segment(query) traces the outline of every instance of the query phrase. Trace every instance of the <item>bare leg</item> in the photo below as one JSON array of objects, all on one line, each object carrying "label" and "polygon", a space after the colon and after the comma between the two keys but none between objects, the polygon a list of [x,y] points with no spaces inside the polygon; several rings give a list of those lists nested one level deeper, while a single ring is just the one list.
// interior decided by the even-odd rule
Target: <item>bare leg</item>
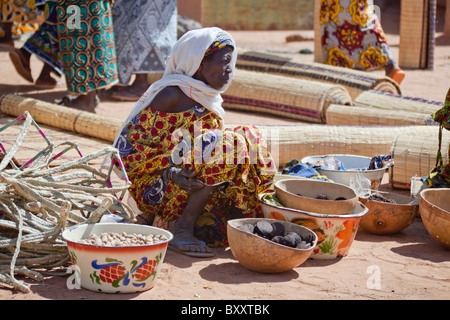
[{"label": "bare leg", "polygon": [[52,67],[46,63],[44,63],[44,65],[40,74],[38,78],[35,83],[38,87],[42,88],[46,88],[50,89],[56,87],[57,83],[57,81],[52,77],[51,76],[51,72],[55,72],[54,71],[53,67]]},{"label": "bare leg", "polygon": [[0,51],[10,51],[14,50],[14,42],[12,38],[12,29],[13,23],[7,23],[3,22],[2,24],[2,28],[4,32],[4,37],[0,38]]},{"label": "bare leg", "polygon": [[194,225],[204,208],[206,204],[217,189],[217,187],[206,186],[198,191],[193,192],[190,196],[186,207],[178,221],[175,223],[173,232],[175,236],[171,243],[175,244],[180,241],[190,242],[194,244],[189,244],[177,246],[179,250],[191,252],[211,252],[210,248],[201,244],[200,240],[194,237]]},{"label": "bare leg", "polygon": [[391,78],[399,84],[401,84],[401,83],[405,77],[405,73],[404,72],[396,63],[392,62],[386,64],[385,69],[386,76],[390,77]]}]

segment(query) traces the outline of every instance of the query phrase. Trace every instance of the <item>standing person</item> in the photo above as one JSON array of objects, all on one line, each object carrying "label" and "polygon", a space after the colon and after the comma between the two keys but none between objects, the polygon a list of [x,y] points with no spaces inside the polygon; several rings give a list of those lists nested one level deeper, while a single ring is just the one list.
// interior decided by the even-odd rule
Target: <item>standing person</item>
[{"label": "standing person", "polygon": [[57,30],[56,1],[46,1],[44,7],[45,17],[45,21],[40,25],[38,30],[31,35],[20,49],[15,49],[9,53],[10,58],[17,72],[25,79],[30,82],[34,81],[31,73],[30,62],[31,55],[34,54],[45,63],[38,78],[35,83],[38,88],[45,89],[51,89],[57,86],[57,81],[50,75],[54,72],[59,78],[62,74],[61,59]]},{"label": "standing person", "polygon": [[[31,24],[35,25],[43,22],[43,13],[35,8],[45,3],[46,0],[0,0],[0,51],[14,51],[14,46],[13,35],[26,31],[30,28],[26,24]],[[33,25],[32,28],[36,28]]]},{"label": "standing person", "polygon": [[113,25],[111,11],[111,0],[58,0],[57,13],[58,22],[57,26],[60,45],[62,64],[66,80],[67,90],[69,94],[59,101],[60,104],[90,112],[95,113],[95,108],[98,102],[96,94],[97,90],[110,87],[118,82]]},{"label": "standing person", "polygon": [[[137,101],[148,88],[147,74],[153,72],[164,73],[165,61],[177,39],[177,0],[133,0],[115,0],[112,11],[117,59],[117,66],[119,78],[119,83],[102,94],[119,100],[132,101]],[[129,84],[134,73],[135,77],[134,83]]]},{"label": "standing person", "polygon": [[436,167],[432,170],[428,176],[422,179],[426,186],[433,188],[450,188],[450,145],[449,143],[448,154],[449,163],[445,164],[443,159],[442,152],[443,129],[446,129],[450,131],[450,89],[449,89],[444,102],[444,107],[439,110],[434,114],[432,116],[435,121],[439,123],[440,127],[439,129],[438,148],[438,152],[436,162]]},{"label": "standing person", "polygon": [[169,247],[184,254],[199,257],[211,256],[212,252],[208,245],[219,246],[226,244],[226,218],[238,216],[253,216],[258,202],[258,194],[264,192],[272,185],[274,175],[277,171],[273,161],[256,127],[246,126],[223,130],[223,120],[224,112],[221,95],[229,86],[233,77],[237,55],[235,44],[230,34],[218,28],[203,28],[187,32],[178,40],[168,58],[164,76],[152,84],[137,103],[122,127],[114,145],[119,151],[131,184],[129,190],[142,214],[138,216],[138,222],[168,229],[173,232],[174,238]]},{"label": "standing person", "polygon": [[386,75],[394,80],[399,84],[403,81],[405,75],[404,71],[399,68],[394,59],[387,41],[379,19],[373,11],[373,0],[321,0],[320,9],[321,40],[322,46],[324,63],[337,66],[363,70],[372,70],[385,69]]}]

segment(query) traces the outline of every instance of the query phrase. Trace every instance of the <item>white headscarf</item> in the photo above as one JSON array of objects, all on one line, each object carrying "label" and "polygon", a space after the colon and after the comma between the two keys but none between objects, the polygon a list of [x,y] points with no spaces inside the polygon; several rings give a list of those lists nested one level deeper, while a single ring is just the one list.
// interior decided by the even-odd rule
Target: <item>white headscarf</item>
[{"label": "white headscarf", "polygon": [[[229,86],[234,75],[235,66],[237,58],[237,52],[235,43],[230,34],[219,28],[215,27],[192,30],[184,34],[177,42],[174,46],[170,55],[167,59],[165,72],[162,78],[152,84],[135,105],[127,119],[125,120],[113,145],[115,146],[118,139],[124,127],[144,108],[149,105],[155,96],[163,89],[168,86],[177,86],[188,96],[218,116],[223,119],[225,112],[222,106],[223,99],[221,95]],[[200,66],[206,51],[209,47],[216,39],[218,35],[223,33],[232,41],[234,48],[232,55],[230,79],[226,85],[219,90],[215,89],[201,81],[194,79],[193,76]]]}]

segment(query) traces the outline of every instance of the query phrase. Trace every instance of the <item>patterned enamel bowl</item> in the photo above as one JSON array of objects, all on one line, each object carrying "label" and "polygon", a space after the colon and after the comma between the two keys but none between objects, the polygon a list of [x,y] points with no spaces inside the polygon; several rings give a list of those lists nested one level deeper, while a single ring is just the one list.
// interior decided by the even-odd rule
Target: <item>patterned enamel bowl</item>
[{"label": "patterned enamel bowl", "polygon": [[267,218],[288,221],[305,227],[315,232],[318,237],[318,242],[311,256],[314,259],[332,259],[347,256],[357,232],[361,219],[369,210],[363,204],[359,202],[353,214],[342,215],[328,214],[322,214],[291,209],[285,207],[279,202],[274,193],[261,194],[259,201],[264,217]]},{"label": "patterned enamel bowl", "polygon": [[359,175],[369,180],[371,184],[371,189],[378,190],[380,184],[386,171],[386,168],[382,168],[371,170],[360,170],[363,169],[367,169],[369,166],[372,158],[364,156],[341,154],[331,154],[329,155],[309,156],[301,159],[301,163],[306,164],[314,164],[327,158],[332,157],[342,162],[347,171],[342,170],[324,169],[319,168],[315,169],[322,175],[325,175],[329,179],[335,182],[350,186],[356,181]]},{"label": "patterned enamel bowl", "polygon": [[[75,269],[75,282],[79,281],[82,288],[98,292],[111,293],[130,293],[150,290],[156,283],[158,274],[167,250],[168,244],[174,236],[164,229],[144,225],[120,223],[98,223],[96,224],[83,224],[63,230],[62,237],[67,243],[71,261]],[[91,234],[99,235],[106,233],[120,233],[150,235],[164,235],[166,240],[153,244],[122,246],[111,246],[84,244],[80,239],[87,239]]]}]

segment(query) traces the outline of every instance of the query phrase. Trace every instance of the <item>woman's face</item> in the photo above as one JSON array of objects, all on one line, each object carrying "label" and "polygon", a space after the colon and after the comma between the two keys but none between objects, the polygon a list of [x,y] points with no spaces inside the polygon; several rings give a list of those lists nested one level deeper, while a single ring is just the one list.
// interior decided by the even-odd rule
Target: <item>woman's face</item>
[{"label": "woman's face", "polygon": [[231,65],[233,48],[228,46],[209,56],[204,58],[201,64],[201,70],[199,73],[199,78],[207,84],[217,90],[223,88],[230,80],[230,75],[232,71]]}]

